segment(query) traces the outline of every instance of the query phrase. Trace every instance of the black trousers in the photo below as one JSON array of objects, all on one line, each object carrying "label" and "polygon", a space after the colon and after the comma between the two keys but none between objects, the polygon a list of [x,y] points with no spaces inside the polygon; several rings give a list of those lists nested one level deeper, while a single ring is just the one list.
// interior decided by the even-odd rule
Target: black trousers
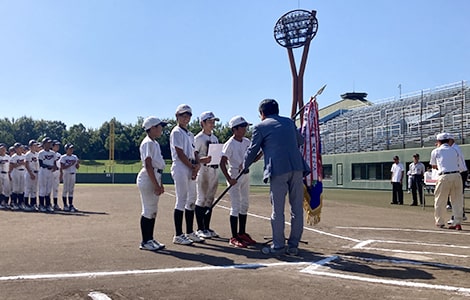
[{"label": "black trousers", "polygon": [[422,188],[423,180],[423,175],[413,175],[411,178],[411,186],[412,194],[413,204],[417,204],[417,192],[418,190],[420,204],[423,204],[423,192]]},{"label": "black trousers", "polygon": [[402,183],[398,182],[392,182],[392,203],[399,204],[403,204],[403,192]]}]

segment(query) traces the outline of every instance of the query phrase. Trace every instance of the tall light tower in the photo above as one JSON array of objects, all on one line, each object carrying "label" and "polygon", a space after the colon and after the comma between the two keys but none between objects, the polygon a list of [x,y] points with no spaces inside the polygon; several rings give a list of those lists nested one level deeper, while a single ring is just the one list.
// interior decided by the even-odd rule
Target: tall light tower
[{"label": "tall light tower", "polygon": [[113,172],[114,162],[115,142],[115,128],[114,119],[112,119],[109,124],[109,131],[110,129],[109,136],[109,173],[115,173]]},{"label": "tall light tower", "polygon": [[[303,79],[310,43],[314,36],[316,35],[318,27],[318,23],[315,10],[310,11],[297,9],[299,10],[291,10],[279,18],[274,28],[274,37],[278,44],[287,49],[290,63],[293,80],[293,98],[291,114],[292,119],[296,115],[297,109],[301,110],[304,106],[303,101]],[[297,72],[293,49],[304,46],[300,66],[298,74]],[[301,112],[300,117],[301,121],[303,118],[303,112]]]}]

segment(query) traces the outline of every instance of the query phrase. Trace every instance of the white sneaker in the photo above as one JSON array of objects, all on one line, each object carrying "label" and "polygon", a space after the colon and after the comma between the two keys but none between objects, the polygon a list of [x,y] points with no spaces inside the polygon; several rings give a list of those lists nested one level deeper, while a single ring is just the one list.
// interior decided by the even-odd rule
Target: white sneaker
[{"label": "white sneaker", "polygon": [[215,237],[216,238],[220,236],[214,231],[215,230],[210,229],[206,230],[211,234],[211,237]]},{"label": "white sneaker", "polygon": [[447,224],[450,224],[448,225],[453,224],[453,219],[449,219],[451,220],[447,221]]},{"label": "white sneaker", "polygon": [[190,245],[194,242],[188,238],[187,237],[185,234],[180,234],[182,235],[174,236],[173,239],[173,243],[176,244],[186,245]]},{"label": "white sneaker", "polygon": [[155,251],[160,250],[165,248],[165,245],[158,242],[159,241],[154,240],[150,240],[145,243],[141,244],[139,248],[142,250],[144,250]]},{"label": "white sneaker", "polygon": [[201,243],[205,241],[205,239],[200,237],[194,232],[191,233],[186,235],[188,239],[192,240],[192,241],[197,243]]},{"label": "white sneaker", "polygon": [[196,233],[197,236],[204,239],[210,239],[212,236],[208,230],[198,230]]}]

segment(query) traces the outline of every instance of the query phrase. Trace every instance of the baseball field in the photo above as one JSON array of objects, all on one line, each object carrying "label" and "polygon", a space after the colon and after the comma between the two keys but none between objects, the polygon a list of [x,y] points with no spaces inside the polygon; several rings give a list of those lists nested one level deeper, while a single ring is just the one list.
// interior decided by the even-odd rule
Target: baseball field
[{"label": "baseball field", "polygon": [[265,242],[269,242],[270,228],[270,206],[267,187],[252,187],[247,230],[258,243],[255,247],[243,249],[231,247],[227,242],[230,236],[229,219],[229,195],[223,198],[213,212],[212,226],[221,237],[190,246],[172,245],[173,227],[174,188],[169,184],[160,200],[158,216],[156,223],[155,238],[167,246],[157,253],[139,250],[140,236],[140,200],[136,185],[81,185],[76,186],[75,204],[80,211],[76,213],[55,212],[50,214],[7,211],[0,211],[0,299],[299,299],[469,299],[470,292],[470,221],[463,222],[463,231],[435,228],[433,218],[432,195],[426,194],[426,207],[410,207],[411,196],[405,193],[405,206],[390,205],[391,191],[325,190],[321,222],[313,227],[306,224],[299,255],[274,257],[263,255],[260,250]]}]

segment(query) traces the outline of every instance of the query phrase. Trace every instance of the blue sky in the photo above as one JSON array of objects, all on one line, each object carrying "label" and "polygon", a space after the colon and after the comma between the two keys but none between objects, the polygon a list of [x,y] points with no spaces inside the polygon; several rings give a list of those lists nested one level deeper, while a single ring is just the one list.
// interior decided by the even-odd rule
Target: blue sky
[{"label": "blue sky", "polygon": [[[286,49],[278,45],[273,37],[273,28],[278,18],[288,11],[296,9],[317,10],[318,32],[311,44],[304,79],[304,95],[306,100],[326,83],[328,87],[318,99],[320,108],[338,101],[342,93],[355,91],[368,93],[367,99],[372,101],[399,96],[399,83],[403,94],[470,79],[470,17],[470,0],[415,0],[373,1],[329,0],[317,1],[295,0],[240,0],[236,1],[204,0],[197,1],[185,0],[0,0],[0,117],[15,118],[26,116],[34,119],[59,120],[70,126],[79,123],[94,129],[114,117],[125,124],[135,124],[138,117],[153,115],[163,118],[173,118],[177,104],[185,103],[192,106],[194,116],[211,109],[225,124],[233,115],[242,115],[253,123],[258,122],[257,104],[266,97],[279,100],[282,115],[289,115],[292,99],[292,78]],[[300,65],[301,48],[293,53]]]}]

